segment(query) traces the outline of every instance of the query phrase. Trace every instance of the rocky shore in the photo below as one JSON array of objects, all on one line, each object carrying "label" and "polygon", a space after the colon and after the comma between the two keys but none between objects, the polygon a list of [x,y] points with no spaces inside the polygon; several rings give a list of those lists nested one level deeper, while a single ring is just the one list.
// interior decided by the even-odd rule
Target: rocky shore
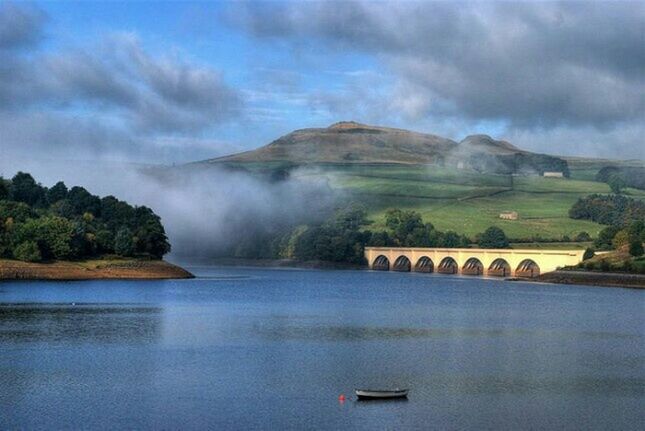
[{"label": "rocky shore", "polygon": [[81,280],[104,279],[181,279],[194,277],[191,273],[178,266],[174,265],[162,260],[140,260],[134,259],[112,260],[62,261],[47,263],[31,263],[13,260],[0,259],[0,280]]}]

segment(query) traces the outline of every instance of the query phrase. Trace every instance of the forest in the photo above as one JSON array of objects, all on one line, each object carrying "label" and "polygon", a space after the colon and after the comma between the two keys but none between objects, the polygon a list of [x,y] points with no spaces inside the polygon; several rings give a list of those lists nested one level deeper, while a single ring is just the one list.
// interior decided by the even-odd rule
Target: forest
[{"label": "forest", "polygon": [[50,188],[42,186],[29,173],[19,172],[10,180],[0,178],[0,257],[31,262],[58,260],[77,260],[108,255],[161,259],[171,248],[159,216],[146,206],[133,206],[112,196],[100,197],[92,194],[79,185],[69,188],[61,181]]}]

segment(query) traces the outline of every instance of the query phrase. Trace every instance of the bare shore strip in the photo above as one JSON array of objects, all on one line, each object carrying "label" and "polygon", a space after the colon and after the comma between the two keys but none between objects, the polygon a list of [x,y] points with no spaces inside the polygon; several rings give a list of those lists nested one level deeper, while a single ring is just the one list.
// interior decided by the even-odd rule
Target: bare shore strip
[{"label": "bare shore strip", "polygon": [[597,286],[645,289],[645,275],[641,274],[617,273],[570,270],[564,271],[560,270],[543,274],[531,281],[564,284],[577,284]]},{"label": "bare shore strip", "polygon": [[134,259],[112,260],[62,261],[47,263],[30,263],[13,260],[0,259],[0,280],[64,280],[127,279],[140,280],[147,279],[151,280],[160,279],[179,279],[194,278],[193,274],[180,267],[161,260],[140,260]]}]

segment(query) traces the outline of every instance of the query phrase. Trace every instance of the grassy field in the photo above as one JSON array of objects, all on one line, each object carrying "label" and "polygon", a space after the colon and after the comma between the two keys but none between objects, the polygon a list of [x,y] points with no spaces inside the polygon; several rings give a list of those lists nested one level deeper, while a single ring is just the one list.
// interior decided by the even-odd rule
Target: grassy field
[{"label": "grassy field", "polygon": [[[411,209],[420,212],[425,220],[434,224],[439,230],[452,230],[472,237],[493,225],[500,226],[512,239],[559,239],[566,235],[572,238],[584,231],[595,237],[603,227],[596,223],[568,218],[568,211],[577,199],[592,193],[610,193],[607,184],[593,181],[596,172],[603,166],[603,162],[577,159],[572,163],[572,179],[548,178],[533,176],[517,176],[482,174],[472,171],[423,165],[379,164],[365,165],[353,164],[324,164],[305,167],[292,171],[293,177],[325,177],[332,189],[339,191],[346,200],[364,204],[368,209],[373,229],[384,229],[384,213],[389,208]],[[519,220],[501,220],[498,215],[504,211],[518,211]],[[639,199],[645,199],[645,190],[626,189],[624,194]],[[255,163],[247,167],[253,171],[271,169],[277,166]]]}]

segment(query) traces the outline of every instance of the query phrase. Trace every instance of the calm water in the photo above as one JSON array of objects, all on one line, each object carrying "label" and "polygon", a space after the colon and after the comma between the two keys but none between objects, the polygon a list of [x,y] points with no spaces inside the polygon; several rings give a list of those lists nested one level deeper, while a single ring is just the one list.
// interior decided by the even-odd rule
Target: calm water
[{"label": "calm water", "polygon": [[[0,284],[0,429],[76,428],[109,429],[350,429],[642,429],[645,418],[645,292],[620,289],[512,283],[462,277],[356,271],[281,270],[196,267],[199,279],[178,281],[9,282]],[[408,402],[356,402],[351,395],[354,387],[394,387],[411,387]],[[337,401],[340,394],[349,396],[345,403]]]}]

